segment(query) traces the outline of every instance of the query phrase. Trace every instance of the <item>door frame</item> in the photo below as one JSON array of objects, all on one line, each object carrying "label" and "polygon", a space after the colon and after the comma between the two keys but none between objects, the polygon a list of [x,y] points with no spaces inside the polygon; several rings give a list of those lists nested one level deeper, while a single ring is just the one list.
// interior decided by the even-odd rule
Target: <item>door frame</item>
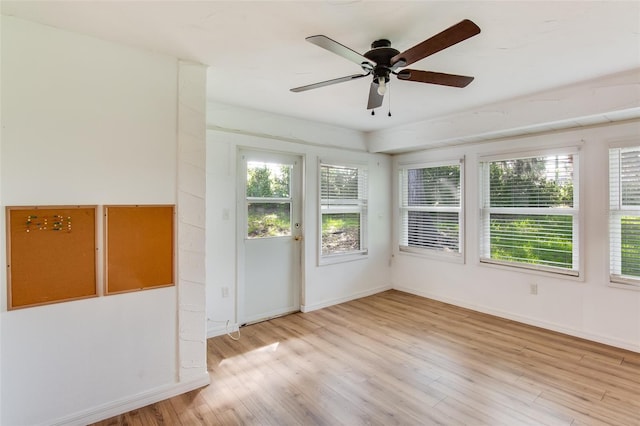
[{"label": "door frame", "polygon": [[305,231],[306,207],[306,154],[296,152],[262,149],[249,146],[237,146],[236,151],[236,259],[236,295],[235,299],[236,323],[240,327],[248,324],[245,317],[244,307],[246,284],[245,270],[246,264],[245,240],[247,227],[247,220],[245,208],[246,190],[246,176],[247,172],[245,155],[250,154],[262,155],[264,159],[268,161],[269,156],[277,157],[282,156],[298,157],[300,161],[299,194],[299,200],[300,234],[301,238],[300,245],[300,264],[298,268],[299,276],[295,278],[297,282],[294,286],[297,310],[305,304],[305,259],[306,235]]}]

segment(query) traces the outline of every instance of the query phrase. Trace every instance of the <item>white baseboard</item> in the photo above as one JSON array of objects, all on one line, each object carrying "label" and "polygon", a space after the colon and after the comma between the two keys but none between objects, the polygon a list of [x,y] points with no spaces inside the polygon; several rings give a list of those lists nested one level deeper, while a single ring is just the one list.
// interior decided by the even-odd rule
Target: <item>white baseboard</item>
[{"label": "white baseboard", "polygon": [[[315,304],[307,305],[300,305],[300,312],[309,312],[323,308],[346,302],[375,294],[392,289],[391,285],[386,285],[347,296],[330,300]],[[228,329],[226,324],[218,322],[216,325],[207,327],[207,338],[211,338],[231,333],[237,332],[239,324],[229,324]],[[279,314],[277,311],[275,314]]]},{"label": "white baseboard", "polygon": [[534,326],[565,334],[612,346],[636,352],[640,352],[640,344],[617,339],[572,328],[567,327],[554,323],[540,320],[507,312],[446,297],[443,297],[439,295],[400,286],[395,286],[393,289],[461,307],[507,319]]},{"label": "white baseboard", "polygon": [[224,324],[221,325],[217,325],[213,327],[209,327],[207,330],[207,339],[209,338],[216,337],[227,333],[226,328],[228,327]]},{"label": "white baseboard", "polygon": [[100,421],[157,402],[206,386],[211,382],[208,373],[204,372],[203,374],[195,378],[185,381],[160,387],[131,396],[63,417],[46,423],[48,425],[80,426]]},{"label": "white baseboard", "polygon": [[370,296],[385,291],[392,289],[391,285],[387,285],[356,293],[343,297],[329,300],[319,303],[308,305],[301,305],[301,312],[309,312],[327,307],[357,299],[364,297]]}]

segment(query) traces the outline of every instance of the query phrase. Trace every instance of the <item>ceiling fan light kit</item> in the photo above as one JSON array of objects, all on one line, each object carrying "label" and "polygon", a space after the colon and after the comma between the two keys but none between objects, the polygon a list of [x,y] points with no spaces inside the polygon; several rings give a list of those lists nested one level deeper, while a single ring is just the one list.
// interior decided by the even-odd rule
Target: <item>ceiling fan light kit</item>
[{"label": "ceiling fan light kit", "polygon": [[324,35],[316,35],[305,38],[307,41],[359,65],[364,73],[347,76],[290,89],[293,92],[301,92],[365,77],[373,74],[373,79],[370,86],[367,108],[372,110],[381,106],[388,87],[391,74],[396,75],[397,79],[401,80],[463,88],[473,81],[473,77],[428,71],[408,69],[398,70],[467,39],[480,33],[480,28],[470,20],[466,19],[402,52],[392,47],[390,41],[386,39],[375,40],[371,45],[371,49],[363,54],[357,52]]}]

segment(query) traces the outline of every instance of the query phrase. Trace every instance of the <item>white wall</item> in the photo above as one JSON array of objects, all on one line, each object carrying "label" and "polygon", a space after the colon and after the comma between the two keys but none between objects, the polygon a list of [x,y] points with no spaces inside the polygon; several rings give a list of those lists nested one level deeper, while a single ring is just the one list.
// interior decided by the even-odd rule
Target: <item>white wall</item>
[{"label": "white wall", "polygon": [[[232,327],[236,320],[236,206],[237,156],[238,146],[292,153],[302,155],[305,161],[304,231],[303,309],[307,311],[378,292],[390,287],[391,193],[390,179],[391,161],[388,155],[370,154],[364,151],[364,135],[359,132],[307,121],[284,117],[269,113],[210,103],[208,107],[207,167],[207,314],[211,321],[208,328],[210,336],[224,333],[224,321],[229,320]],[[318,229],[318,158],[337,161],[366,162],[369,168],[369,254],[367,259],[322,266],[317,265]],[[222,298],[221,287],[230,287],[230,297]],[[320,147],[321,142],[334,147]],[[224,219],[224,211],[229,212],[228,219]]]},{"label": "white wall", "polygon": [[502,138],[578,127],[636,118],[640,118],[640,68],[608,75],[591,80],[577,82],[571,85],[482,106],[445,117],[439,117],[367,134],[368,149],[372,152],[406,152],[439,147],[465,144]]},{"label": "white wall", "polygon": [[[173,204],[177,202],[176,156],[179,121],[177,109],[179,65],[177,59],[132,49],[17,19],[2,16],[2,89],[1,202],[3,207],[12,205],[119,204]],[[5,273],[0,275],[1,325],[1,424],[24,425],[85,422],[108,413],[121,411],[173,390],[178,382],[178,369],[177,288],[173,287],[7,311]],[[6,255],[3,242],[0,257],[5,263]],[[0,241],[5,241],[5,229],[2,225]],[[180,330],[189,337],[191,329]]]},{"label": "white wall", "polygon": [[[397,234],[394,239],[393,284],[394,288],[477,310],[640,352],[640,291],[609,286],[608,271],[608,145],[617,141],[634,141],[640,144],[640,121],[627,123],[603,125],[571,131],[565,131],[457,147],[434,149],[394,157],[394,171],[399,162],[465,158],[465,175],[466,263],[459,264],[399,252],[397,248]],[[483,155],[536,149],[556,146],[580,146],[583,225],[583,239],[584,280],[578,280],[531,272],[513,268],[502,268],[479,263],[479,213],[478,158]],[[529,294],[529,283],[538,283],[538,295]],[[398,214],[395,210],[394,230],[397,229]]]}]

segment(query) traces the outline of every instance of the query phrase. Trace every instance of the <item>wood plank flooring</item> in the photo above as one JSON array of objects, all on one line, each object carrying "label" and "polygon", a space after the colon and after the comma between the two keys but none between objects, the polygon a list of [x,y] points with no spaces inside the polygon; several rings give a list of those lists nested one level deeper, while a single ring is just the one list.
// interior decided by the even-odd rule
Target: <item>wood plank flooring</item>
[{"label": "wood plank flooring", "polygon": [[222,335],[208,340],[208,364],[212,382],[210,386],[100,422],[96,425],[481,425],[640,425],[640,354],[568,336],[392,290],[365,298],[305,314],[295,314],[242,328],[239,342]]}]

